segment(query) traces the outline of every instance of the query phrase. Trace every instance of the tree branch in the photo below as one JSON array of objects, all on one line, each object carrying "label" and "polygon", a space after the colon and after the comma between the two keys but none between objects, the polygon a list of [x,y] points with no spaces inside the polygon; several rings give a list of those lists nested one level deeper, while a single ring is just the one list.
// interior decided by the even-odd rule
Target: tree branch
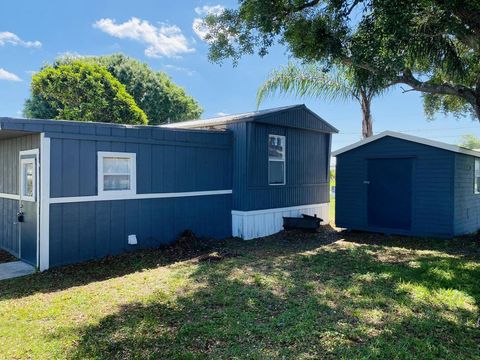
[{"label": "tree branch", "polygon": [[399,88],[402,90],[402,93],[405,93],[413,91],[417,91],[417,90],[413,88],[409,89],[406,89],[402,87]]},{"label": "tree branch", "polygon": [[349,8],[346,13],[346,16],[349,16],[353,10],[362,0],[355,0]]},{"label": "tree branch", "polygon": [[422,82],[414,77],[410,69],[405,69],[403,74],[389,84],[389,86],[402,83],[411,86],[412,90],[404,90],[404,92],[413,90],[431,94],[448,95],[460,97],[470,104],[480,120],[480,99],[478,99],[476,91],[463,85],[453,85],[448,83],[436,84],[428,81]]},{"label": "tree branch", "polygon": [[415,78],[412,73],[410,69],[405,69],[402,75],[392,82],[392,85],[400,83],[403,83],[410,86],[415,90],[423,92],[437,94],[458,96],[464,99],[470,103],[475,104],[476,100],[475,92],[471,89],[465,86],[461,85],[453,85],[448,83],[436,84],[432,83],[428,81],[423,82]]}]

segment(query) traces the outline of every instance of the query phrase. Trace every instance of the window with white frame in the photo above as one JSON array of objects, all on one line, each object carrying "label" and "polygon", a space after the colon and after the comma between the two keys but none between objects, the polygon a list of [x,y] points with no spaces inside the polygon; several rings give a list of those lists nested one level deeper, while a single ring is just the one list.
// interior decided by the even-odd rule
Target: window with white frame
[{"label": "window with white frame", "polygon": [[480,194],[480,159],[478,158],[475,159],[474,174],[474,193],[476,194]]},{"label": "window with white frame", "polygon": [[286,171],[285,160],[286,140],[285,136],[278,135],[274,135],[270,134],[268,140],[268,177],[269,185],[285,185]]},{"label": "window with white frame", "polygon": [[31,158],[26,159],[21,159],[20,165],[21,167],[21,179],[20,184],[21,190],[20,188],[21,196],[22,200],[27,201],[35,201],[35,159]]},{"label": "window with white frame", "polygon": [[106,152],[98,152],[98,191],[99,195],[107,195],[136,194],[136,153]]}]

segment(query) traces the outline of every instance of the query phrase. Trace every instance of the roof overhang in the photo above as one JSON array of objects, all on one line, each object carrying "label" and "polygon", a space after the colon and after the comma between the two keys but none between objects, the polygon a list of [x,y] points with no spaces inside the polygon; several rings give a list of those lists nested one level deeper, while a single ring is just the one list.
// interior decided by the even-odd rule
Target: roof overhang
[{"label": "roof overhang", "polygon": [[[221,129],[226,127],[231,124],[242,122],[255,122],[288,127],[301,128],[306,130],[317,131],[327,133],[338,133],[339,131],[333,126],[303,104],[295,105],[269,109],[224,116],[209,119],[185,121],[162,125],[162,127],[179,129],[177,128],[191,128],[214,129]],[[308,113],[318,124],[322,124],[322,128],[308,127],[303,127],[293,124],[276,124],[274,119],[276,115],[292,111],[303,111]]]},{"label": "roof overhang", "polygon": [[419,137],[398,132],[386,131],[362,140],[332,152],[332,156],[337,156],[344,153],[378,140],[388,136],[420,144],[437,148],[449,151],[473,156],[480,157],[480,152],[468,149],[458,146],[423,138]]},{"label": "roof overhang", "polygon": [[20,131],[4,130],[0,129],[0,140],[6,139],[15,138],[32,134],[34,134],[34,132],[24,131]]}]

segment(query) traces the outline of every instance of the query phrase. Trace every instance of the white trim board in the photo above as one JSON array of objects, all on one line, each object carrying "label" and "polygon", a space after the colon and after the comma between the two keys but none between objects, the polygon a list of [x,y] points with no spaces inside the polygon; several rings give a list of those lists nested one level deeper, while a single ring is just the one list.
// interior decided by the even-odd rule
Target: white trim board
[{"label": "white trim board", "polygon": [[332,152],[332,156],[336,156],[372,142],[388,136],[412,142],[434,147],[445,150],[477,157],[480,157],[480,152],[449,144],[419,137],[398,132],[388,131],[383,132],[363,140],[357,142]]},{"label": "white trim board", "polygon": [[40,233],[39,256],[39,266],[40,272],[49,269],[49,236],[50,214],[50,138],[45,137],[44,132],[40,136],[40,150],[41,148],[40,157],[40,194],[39,198],[40,202]]},{"label": "white trim board", "polygon": [[211,191],[202,191],[186,192],[164,193],[135,194],[131,194],[108,196],[104,194],[103,196],[96,195],[92,196],[64,197],[50,198],[50,204],[76,203],[81,202],[109,201],[124,200],[137,200],[150,199],[173,198],[201,196],[223,195],[232,194],[232,190],[213,190]]},{"label": "white trim board", "polygon": [[16,200],[18,201],[20,200],[20,196],[17,194],[12,194],[0,193],[0,198],[8,199],[12,200]]},{"label": "white trim board", "polygon": [[322,224],[327,224],[329,221],[329,203],[324,203],[320,204],[311,204],[299,206],[248,211],[244,211],[232,210],[232,235],[243,239],[248,240],[260,237],[268,236],[283,230],[283,217],[298,217],[303,214],[312,215],[316,215],[323,220]]}]

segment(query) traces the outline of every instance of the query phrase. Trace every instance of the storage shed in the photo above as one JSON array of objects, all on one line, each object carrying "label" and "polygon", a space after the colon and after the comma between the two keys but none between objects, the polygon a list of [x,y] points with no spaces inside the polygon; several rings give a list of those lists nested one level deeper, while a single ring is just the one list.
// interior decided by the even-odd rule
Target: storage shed
[{"label": "storage shed", "polygon": [[172,242],[184,229],[190,229],[200,236],[223,238],[234,235],[247,239],[280,231],[282,214],[316,213],[328,222],[328,176],[331,136],[335,129],[304,106],[300,105],[208,120],[163,126],[142,126],[50,120],[0,118],[0,247],[42,270],[52,267],[117,254],[135,249],[153,247]]},{"label": "storage shed", "polygon": [[480,229],[480,152],[470,150],[456,146],[405,134],[387,131],[338,150],[331,154],[337,158],[336,175],[336,225],[343,228],[403,235],[442,237],[449,237],[476,232]]}]

